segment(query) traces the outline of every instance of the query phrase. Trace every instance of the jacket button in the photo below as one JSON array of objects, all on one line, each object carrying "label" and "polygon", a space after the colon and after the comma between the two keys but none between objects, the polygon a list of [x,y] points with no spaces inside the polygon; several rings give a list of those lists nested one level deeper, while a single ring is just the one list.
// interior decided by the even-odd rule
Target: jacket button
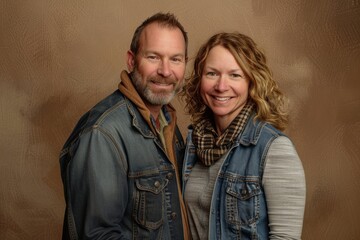
[{"label": "jacket button", "polygon": [[161,187],[160,186],[160,182],[159,181],[155,181],[154,186],[157,188]]},{"label": "jacket button", "polygon": [[175,220],[177,216],[176,212],[172,212],[171,215],[171,219],[174,220]]},{"label": "jacket button", "polygon": [[171,173],[168,173],[166,177],[167,177],[167,179],[171,180],[173,177],[173,173],[169,172]]}]

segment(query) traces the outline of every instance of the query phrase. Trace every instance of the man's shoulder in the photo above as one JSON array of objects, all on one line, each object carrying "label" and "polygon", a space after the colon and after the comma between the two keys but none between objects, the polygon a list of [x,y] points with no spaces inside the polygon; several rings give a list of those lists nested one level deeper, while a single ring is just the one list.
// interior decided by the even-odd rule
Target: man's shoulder
[{"label": "man's shoulder", "polygon": [[111,94],[106,97],[100,101],[84,115],[88,115],[87,117],[86,126],[88,127],[99,124],[99,121],[105,120],[103,119],[107,117],[113,112],[126,105],[125,97],[118,89]]},{"label": "man's shoulder", "polygon": [[[96,126],[97,127],[105,121],[110,122],[108,121],[113,121],[111,117],[116,111],[122,109],[126,109],[125,105],[126,105],[125,97],[120,91],[116,90],[111,94],[106,97],[97,103],[97,104],[84,114],[82,116],[77,123],[72,132],[69,138],[65,144],[65,146],[67,145],[79,136],[80,134],[93,128]],[[115,118],[114,119],[115,122]]]}]

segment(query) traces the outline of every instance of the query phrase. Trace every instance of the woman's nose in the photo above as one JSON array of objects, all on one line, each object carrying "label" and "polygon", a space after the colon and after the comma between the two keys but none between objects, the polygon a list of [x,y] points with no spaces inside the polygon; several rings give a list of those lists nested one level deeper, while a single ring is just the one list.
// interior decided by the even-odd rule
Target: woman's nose
[{"label": "woman's nose", "polygon": [[218,91],[226,91],[228,89],[228,85],[227,80],[225,76],[220,75],[220,76],[215,86],[215,89]]}]

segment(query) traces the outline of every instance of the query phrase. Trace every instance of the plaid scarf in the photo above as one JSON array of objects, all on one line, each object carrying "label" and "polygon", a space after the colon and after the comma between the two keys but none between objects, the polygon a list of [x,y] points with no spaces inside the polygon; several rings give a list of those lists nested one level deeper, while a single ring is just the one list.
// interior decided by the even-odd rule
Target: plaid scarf
[{"label": "plaid scarf", "polygon": [[202,163],[206,166],[210,166],[223,156],[228,150],[232,145],[235,139],[242,133],[252,111],[254,105],[251,103],[247,103],[243,108],[239,114],[231,123],[223,133],[219,137],[210,119],[204,119],[195,126],[192,134],[193,142],[197,150],[197,154]]}]

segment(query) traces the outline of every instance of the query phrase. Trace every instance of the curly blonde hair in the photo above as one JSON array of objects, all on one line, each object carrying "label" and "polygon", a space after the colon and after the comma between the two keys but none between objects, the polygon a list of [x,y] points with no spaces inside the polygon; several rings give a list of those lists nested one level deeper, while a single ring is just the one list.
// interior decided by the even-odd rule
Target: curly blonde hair
[{"label": "curly blonde hair", "polygon": [[194,62],[194,67],[190,77],[186,79],[186,83],[181,94],[182,99],[185,101],[185,110],[191,117],[192,122],[195,124],[212,115],[211,111],[204,103],[200,94],[200,83],[207,56],[212,48],[219,45],[225,48],[232,54],[250,82],[249,89],[249,101],[252,101],[255,105],[256,114],[255,118],[269,123],[280,130],[284,130],[288,123],[288,115],[285,109],[285,97],[274,80],[272,73],[267,65],[265,54],[258,48],[258,46],[249,36],[235,32],[233,33],[219,33],[212,36],[206,43],[202,45],[198,52]]}]

